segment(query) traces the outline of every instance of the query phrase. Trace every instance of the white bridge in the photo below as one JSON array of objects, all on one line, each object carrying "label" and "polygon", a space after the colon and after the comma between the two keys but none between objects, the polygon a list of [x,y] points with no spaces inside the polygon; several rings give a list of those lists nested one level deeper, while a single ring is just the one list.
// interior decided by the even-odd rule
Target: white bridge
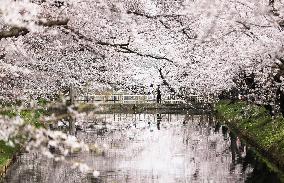
[{"label": "white bridge", "polygon": [[[157,103],[155,95],[139,95],[119,94],[111,94],[109,95],[98,95],[84,96],[80,96],[76,97],[75,101],[80,102],[88,103],[109,104],[144,104],[148,103],[152,104],[153,103]],[[208,96],[205,97],[197,95],[190,95],[186,96],[186,99],[184,99],[178,98],[172,95],[165,95],[167,96],[162,96],[161,104],[176,104],[197,103],[212,103],[213,99],[212,97]]]}]

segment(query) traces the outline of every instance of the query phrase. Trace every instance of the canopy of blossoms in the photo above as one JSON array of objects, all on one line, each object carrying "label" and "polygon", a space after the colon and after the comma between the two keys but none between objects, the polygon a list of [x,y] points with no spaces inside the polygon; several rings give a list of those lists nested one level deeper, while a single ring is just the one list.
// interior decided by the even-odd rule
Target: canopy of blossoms
[{"label": "canopy of blossoms", "polygon": [[78,88],[100,89],[106,87],[114,87],[126,88],[133,85],[142,86],[156,85],[164,83],[167,87],[177,91],[182,87],[186,87],[190,91],[202,93],[214,93],[234,86],[233,78],[241,71],[254,72],[259,76],[259,82],[266,83],[261,86],[272,86],[267,83],[269,77],[277,72],[275,64],[283,55],[283,3],[279,0],[272,1],[242,0],[235,1],[217,0],[212,1],[204,0],[193,1],[189,0],[169,1],[151,0],[134,0],[118,1],[100,0],[72,1],[62,0],[58,1],[52,0],[43,1],[39,0],[1,0],[0,7],[0,39],[1,99],[25,99],[57,93],[68,88],[71,84]]}]

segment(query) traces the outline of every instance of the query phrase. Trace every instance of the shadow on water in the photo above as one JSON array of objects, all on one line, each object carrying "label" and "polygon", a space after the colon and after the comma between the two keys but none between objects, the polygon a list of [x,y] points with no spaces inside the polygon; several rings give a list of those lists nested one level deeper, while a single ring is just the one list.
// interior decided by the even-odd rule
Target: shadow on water
[{"label": "shadow on water", "polygon": [[125,114],[121,113],[117,114],[89,114],[82,120],[73,122],[65,127],[69,130],[71,134],[75,134],[78,138],[88,143],[96,143],[105,152],[100,155],[95,155],[90,153],[80,154],[75,154],[68,158],[76,161],[80,160],[97,169],[101,174],[97,178],[81,173],[77,170],[70,167],[70,165],[62,162],[55,162],[45,158],[36,153],[33,154],[25,153],[19,157],[17,161],[8,172],[5,181],[14,183],[19,182],[23,183],[34,182],[42,183],[47,182],[65,182],[63,183],[84,182],[102,183],[111,182],[124,182],[128,183],[151,182],[171,183],[182,182],[255,182],[259,183],[270,182],[281,182],[279,174],[266,166],[261,157],[228,128],[220,123],[210,114],[193,113],[184,111],[181,113],[158,113]]}]

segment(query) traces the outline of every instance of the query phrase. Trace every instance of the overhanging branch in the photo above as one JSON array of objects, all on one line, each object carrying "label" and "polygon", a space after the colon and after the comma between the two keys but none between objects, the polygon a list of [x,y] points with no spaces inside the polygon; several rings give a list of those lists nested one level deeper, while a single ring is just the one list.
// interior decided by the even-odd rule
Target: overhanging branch
[{"label": "overhanging branch", "polygon": [[2,31],[0,33],[0,40],[4,38],[15,37],[22,36],[20,35],[25,35],[30,31],[26,28],[22,27],[13,27],[9,29],[10,30]]},{"label": "overhanging branch", "polygon": [[197,37],[197,36],[195,33],[193,36],[188,34],[188,32],[186,31],[190,30],[189,28],[184,26],[181,20],[177,20],[183,15],[177,15],[179,14],[175,15],[176,14],[170,15],[155,15],[153,16],[145,14],[139,12],[131,11],[127,11],[128,14],[136,15],[137,16],[144,17],[148,19],[154,19],[159,20],[160,23],[167,29],[171,30],[171,27],[169,26],[162,20],[159,18],[173,18],[178,22],[179,22],[182,27],[183,28],[179,31],[177,31],[181,33],[188,39],[196,39]]},{"label": "overhanging branch", "polygon": [[171,86],[166,79],[162,72],[162,69],[161,68],[157,69],[159,70],[159,74],[162,80],[163,80],[163,84],[168,87],[168,88],[172,93],[176,94],[176,93],[175,89],[171,87]]},{"label": "overhanging branch", "polygon": [[129,10],[128,9],[127,14],[133,14],[133,15],[145,17],[151,19],[156,19],[162,17],[168,18],[170,17],[174,17],[176,18],[181,16],[183,15],[175,14],[169,14],[153,15],[149,15],[135,11],[131,11]]},{"label": "overhanging branch", "polygon": [[[137,55],[142,57],[146,57],[158,60],[164,60],[171,63],[172,64],[176,65],[173,60],[169,59],[169,58],[157,55],[148,54],[144,54],[138,51],[129,48],[130,42],[130,36],[126,43],[111,43],[98,40],[95,40],[86,36],[72,28],[68,26],[64,26],[65,30],[66,30],[73,34],[73,39],[79,41],[79,39],[83,39],[85,41],[97,44],[102,46],[106,46],[118,49],[119,52],[136,54]],[[66,33],[68,33],[67,31]]]},{"label": "overhanging branch", "polygon": [[63,19],[61,20],[55,20],[41,21],[38,22],[38,25],[49,27],[56,26],[60,26],[67,25],[69,21],[69,19]]},{"label": "overhanging branch", "polygon": [[[28,34],[30,32],[27,28],[23,27],[13,26],[15,27],[12,27],[8,30],[6,30],[0,31],[0,40],[5,38],[14,37],[22,36]],[[67,25],[69,20],[68,19],[65,19],[61,20],[56,20],[40,21],[39,20],[38,25],[48,27],[58,26]]]},{"label": "overhanging branch", "polygon": [[108,46],[116,48],[120,49],[118,50],[125,53],[132,53],[142,57],[147,57],[158,60],[164,60],[169,62],[175,65],[177,64],[173,63],[175,62],[165,57],[156,55],[146,54],[141,53],[135,50],[129,48],[129,43],[121,44],[116,44],[106,43],[108,42],[97,41],[96,43],[101,45]]}]

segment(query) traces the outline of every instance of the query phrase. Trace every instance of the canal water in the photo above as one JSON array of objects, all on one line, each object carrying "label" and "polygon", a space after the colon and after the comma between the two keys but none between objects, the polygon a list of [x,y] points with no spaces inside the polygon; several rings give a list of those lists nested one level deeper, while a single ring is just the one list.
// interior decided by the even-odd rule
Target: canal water
[{"label": "canal water", "polygon": [[183,112],[183,114],[161,114],[157,113],[151,114],[89,114],[86,117],[75,122],[76,128],[72,128],[70,133],[75,134],[79,139],[89,143],[94,143],[98,145],[102,151],[99,155],[90,153],[72,155],[69,159],[82,161],[86,163],[91,167],[95,167],[101,174],[96,178],[89,174],[80,173],[77,169],[73,169],[70,164],[63,162],[56,162],[43,157],[37,153],[23,153],[11,167],[6,176],[5,182],[16,183],[82,183],[80,182],[108,183],[202,183],[263,182],[276,183],[281,181],[277,173],[267,167],[255,153],[253,149],[245,144],[240,138],[233,133],[225,126],[221,125],[213,116],[205,114],[196,114],[188,112]]}]

